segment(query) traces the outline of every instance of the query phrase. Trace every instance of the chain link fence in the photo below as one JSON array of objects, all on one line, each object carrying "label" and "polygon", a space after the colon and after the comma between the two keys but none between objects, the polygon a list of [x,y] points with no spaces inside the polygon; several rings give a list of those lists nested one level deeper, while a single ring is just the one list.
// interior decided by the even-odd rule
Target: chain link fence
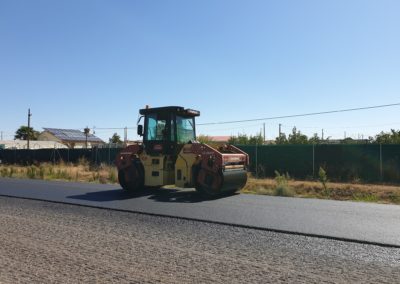
[{"label": "chain link fence", "polygon": [[[282,173],[289,173],[290,177],[301,179],[310,179],[317,178],[320,166],[327,172],[328,178],[333,181],[389,182],[400,183],[400,145],[378,145],[367,144],[363,145],[247,145],[237,145],[250,155],[250,170],[257,177],[275,177],[275,171]],[[0,149],[0,163],[28,165],[34,163],[49,162],[56,163],[61,161],[69,163],[77,163],[82,157],[93,164],[112,164],[121,148],[106,148],[78,149],[42,149],[32,150]]]},{"label": "chain link fence", "polygon": [[93,164],[99,164],[103,163],[108,164],[112,164],[116,156],[121,150],[121,148],[110,148],[73,149],[39,149],[35,150],[17,149],[8,149],[0,150],[0,159],[1,163],[11,164],[30,165],[30,164],[47,162],[54,163],[58,163],[62,161],[68,163],[77,163],[80,159],[84,159]]},{"label": "chain link fence", "polygon": [[288,173],[292,177],[302,179],[310,179],[318,177],[319,168],[322,167],[327,173],[330,180],[337,181],[388,182],[400,183],[400,145],[383,145],[367,144],[363,145],[265,145],[237,146],[249,154],[250,158],[250,169],[256,177],[275,177],[275,171],[282,173]]}]

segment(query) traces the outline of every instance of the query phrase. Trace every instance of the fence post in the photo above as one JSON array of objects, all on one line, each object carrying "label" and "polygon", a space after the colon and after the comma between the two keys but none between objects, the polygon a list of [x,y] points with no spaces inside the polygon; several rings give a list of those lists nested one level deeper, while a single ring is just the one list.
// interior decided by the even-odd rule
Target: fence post
[{"label": "fence post", "polygon": [[256,160],[256,177],[258,180],[258,144],[256,141],[256,156],[255,154]]},{"label": "fence post", "polygon": [[110,158],[110,144],[112,143],[109,143],[108,152],[108,165],[112,164],[111,163]]},{"label": "fence post", "polygon": [[382,149],[382,144],[380,144],[380,179],[382,183],[383,180],[383,164]]},{"label": "fence post", "polygon": [[312,156],[314,157],[312,157],[313,173],[313,178],[315,178],[315,144],[313,144],[312,147]]}]

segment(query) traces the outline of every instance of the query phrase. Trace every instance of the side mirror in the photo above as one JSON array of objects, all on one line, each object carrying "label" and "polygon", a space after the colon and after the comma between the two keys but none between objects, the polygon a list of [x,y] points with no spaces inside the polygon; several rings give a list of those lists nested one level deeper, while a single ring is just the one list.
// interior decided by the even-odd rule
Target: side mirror
[{"label": "side mirror", "polygon": [[137,133],[139,136],[143,136],[143,125],[138,125],[137,129]]}]

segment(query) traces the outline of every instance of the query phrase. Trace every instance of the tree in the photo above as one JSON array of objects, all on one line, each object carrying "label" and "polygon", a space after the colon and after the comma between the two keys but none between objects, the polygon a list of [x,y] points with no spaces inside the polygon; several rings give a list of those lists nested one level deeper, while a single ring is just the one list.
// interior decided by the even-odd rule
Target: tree
[{"label": "tree", "polygon": [[240,134],[240,133],[236,136],[231,136],[229,140],[228,141],[229,144],[243,145],[247,145],[249,140],[246,134]]},{"label": "tree", "polygon": [[391,132],[387,133],[383,132],[383,131],[375,137],[374,143],[381,144],[400,144],[400,130],[397,131],[393,129],[391,129]]},{"label": "tree", "polygon": [[276,137],[275,142],[278,146],[279,145],[288,144],[288,140],[285,133],[281,133],[283,134],[280,134],[280,136]]},{"label": "tree", "polygon": [[308,142],[311,144],[320,144],[322,140],[320,138],[316,132],[313,136],[314,137],[309,138]]},{"label": "tree", "polygon": [[109,138],[109,143],[117,144],[121,144],[122,142],[121,137],[116,133],[115,132],[111,138]]},{"label": "tree", "polygon": [[288,138],[287,139],[286,134],[282,133],[280,136],[275,139],[275,143],[279,145],[286,144],[309,144],[308,137],[300,132],[299,130],[298,132],[296,127],[293,127],[291,135],[290,133]]},{"label": "tree", "polygon": [[249,137],[245,134],[239,134],[236,136],[231,136],[228,142],[228,143],[232,144],[241,145],[262,145],[264,141],[263,140],[263,136],[260,134],[254,136],[250,135]]},{"label": "tree", "polygon": [[213,141],[212,137],[211,137],[207,135],[200,135],[197,137],[197,141],[199,141],[201,143],[208,144],[212,142],[213,142]]},{"label": "tree", "polygon": [[22,126],[15,132],[15,134],[14,138],[16,139],[27,140],[29,136],[30,141],[31,140],[37,140],[40,133],[39,132],[34,130],[32,127]]},{"label": "tree", "polygon": [[261,134],[257,134],[259,135],[251,136],[249,138],[249,145],[262,145],[264,144],[264,140],[262,135]]},{"label": "tree", "polygon": [[343,139],[341,143],[344,144],[356,144],[359,142],[355,140],[350,137],[346,137],[348,138]]},{"label": "tree", "polygon": [[308,137],[300,132],[299,130],[298,132],[296,127],[294,127],[291,134],[289,134],[288,143],[291,144],[308,144]]}]

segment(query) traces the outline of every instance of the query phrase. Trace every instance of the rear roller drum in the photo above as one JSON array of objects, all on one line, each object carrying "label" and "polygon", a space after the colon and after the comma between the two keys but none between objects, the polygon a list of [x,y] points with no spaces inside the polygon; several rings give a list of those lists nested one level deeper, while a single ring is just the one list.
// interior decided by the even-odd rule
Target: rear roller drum
[{"label": "rear roller drum", "polygon": [[133,164],[129,167],[124,169],[119,170],[118,175],[118,179],[120,184],[123,189],[133,192],[134,191],[139,191],[144,188],[144,174],[142,169],[137,165]]}]

